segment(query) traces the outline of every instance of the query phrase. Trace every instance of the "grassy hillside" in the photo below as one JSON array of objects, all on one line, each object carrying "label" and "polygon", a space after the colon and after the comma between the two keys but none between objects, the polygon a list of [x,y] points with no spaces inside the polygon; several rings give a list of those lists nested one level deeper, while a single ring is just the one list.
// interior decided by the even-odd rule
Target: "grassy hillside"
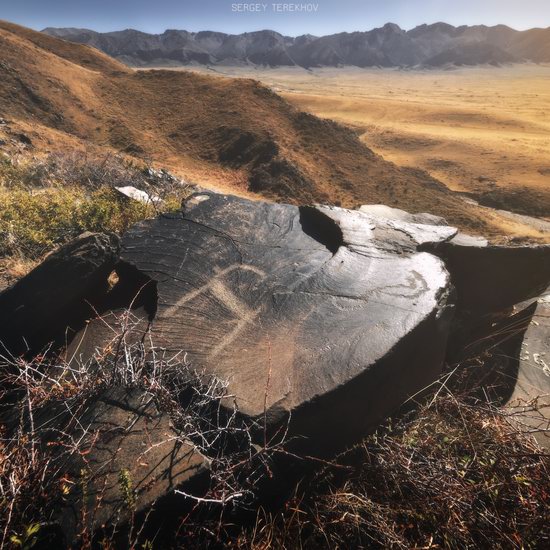
[{"label": "grassy hillside", "polygon": [[250,79],[233,80],[178,71],[133,71],[89,47],[72,44],[7,23],[0,22],[0,116],[9,120],[12,134],[22,132],[31,139],[35,152],[90,146],[117,151],[165,166],[186,177],[221,190],[248,195],[257,193],[264,197],[291,202],[322,202],[354,207],[362,203],[382,203],[416,212],[429,211],[446,217],[449,222],[470,231],[494,236],[503,235],[502,225],[456,195],[424,171],[398,167],[372,152],[351,129],[301,112],[267,88]]},{"label": "grassy hillside", "polygon": [[[413,211],[430,211],[467,230],[501,237],[501,226],[422,171],[400,168],[368,150],[351,129],[303,113],[254,80],[231,80],[183,72],[156,71],[134,72],[90,48],[71,44],[0,21],[0,287],[18,278],[47,252],[86,230],[122,232],[137,220],[156,215],[159,209],[177,208],[190,186],[150,167],[165,165],[187,179],[231,192],[295,202],[319,201],[354,206],[361,203],[384,203]],[[272,548],[547,548],[550,540],[548,455],[517,424],[517,418],[463,387],[459,367],[452,366],[428,398],[332,462],[313,461],[292,495],[285,494],[284,505],[266,508],[219,497],[215,488],[188,515],[176,507],[177,524],[148,532],[133,523],[134,489],[127,474],[118,478],[133,520],[121,548],[224,548],[264,550]],[[54,518],[73,492],[86,487],[86,470],[72,481],[56,468],[73,452],[85,458],[90,450],[71,440],[69,431],[52,445],[37,445],[32,416],[69,401],[78,407],[113,385],[152,392],[164,412],[187,418],[194,399],[183,398],[181,379],[169,381],[169,369],[160,367],[139,342],[137,358],[125,345],[116,345],[98,361],[76,366],[55,354],[28,359],[0,357],[0,403],[8,413],[0,421],[0,548],[61,548]],[[240,476],[260,494],[246,461],[221,460],[213,469],[220,488],[228,486]],[[128,201],[112,188],[129,184],[165,198],[163,206]],[[93,534],[83,526],[81,548],[116,548],[112,538],[92,541]],[[270,444],[255,450],[271,466]],[[203,389],[198,383],[191,388],[204,403]],[[483,367],[486,356],[475,359],[475,368]],[[275,452],[286,453],[283,443]]]}]

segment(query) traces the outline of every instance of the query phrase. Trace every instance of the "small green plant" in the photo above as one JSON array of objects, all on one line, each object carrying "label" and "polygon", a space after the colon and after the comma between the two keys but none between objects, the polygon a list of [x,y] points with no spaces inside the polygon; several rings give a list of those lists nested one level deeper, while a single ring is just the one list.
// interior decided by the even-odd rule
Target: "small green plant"
[{"label": "small green plant", "polygon": [[40,185],[44,182],[46,175],[46,168],[44,164],[35,162],[28,160],[23,160],[19,162],[15,162],[6,156],[0,158],[0,187],[8,188],[21,187],[35,187]]},{"label": "small green plant", "polygon": [[88,194],[77,188],[54,187],[38,191],[18,189],[0,192],[0,255],[5,256],[21,254],[29,258],[37,258],[56,246],[64,243],[87,231],[110,231],[120,233],[136,222],[154,215],[154,208],[150,205],[137,202],[124,200],[115,190],[104,187]]},{"label": "small green plant", "polygon": [[135,493],[133,489],[132,477],[130,471],[126,469],[122,469],[119,473],[118,479],[121,492],[123,496],[124,501],[129,511],[134,511],[136,506],[136,498]]},{"label": "small green plant", "polygon": [[38,537],[41,527],[40,523],[34,523],[26,527],[22,535],[11,535],[10,540],[14,546],[23,550],[29,550],[33,548],[38,541]]},{"label": "small green plant", "polygon": [[[65,243],[85,231],[121,233],[138,221],[155,216],[162,211],[176,210],[180,208],[182,199],[189,195],[191,188],[167,172],[130,163],[117,156],[95,157],[82,152],[51,154],[40,159],[26,157],[14,159],[0,155],[0,257],[17,257],[22,260],[36,260],[57,246]],[[147,190],[150,194],[163,200],[154,204],[128,200],[115,189],[126,185]]]}]

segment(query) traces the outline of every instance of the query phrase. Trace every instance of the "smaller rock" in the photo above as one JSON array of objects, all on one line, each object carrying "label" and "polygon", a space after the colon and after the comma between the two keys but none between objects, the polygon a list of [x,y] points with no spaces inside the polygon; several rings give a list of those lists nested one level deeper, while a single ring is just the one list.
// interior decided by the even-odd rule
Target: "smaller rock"
[{"label": "smaller rock", "polygon": [[91,304],[95,303],[109,290],[108,278],[118,260],[119,248],[119,240],[116,235],[86,233],[49,255],[45,261],[11,287],[0,293],[0,340],[3,349],[15,356],[28,353],[33,354],[39,353],[43,347],[54,341],[63,343],[67,337],[67,329],[79,330],[88,318],[96,316]]},{"label": "smaller rock", "polygon": [[151,204],[155,205],[159,204],[163,201],[159,196],[151,195],[144,191],[136,188],[132,186],[125,186],[123,187],[115,187],[116,190],[124,196],[135,201],[140,202],[146,204]]},{"label": "smaller rock", "polygon": [[65,446],[60,446],[56,460],[61,462],[60,480],[65,480],[68,495],[57,519],[68,545],[72,547],[82,531],[93,532],[102,527],[109,529],[127,524],[134,515],[150,512],[176,489],[188,489],[184,492],[202,494],[208,487],[210,461],[198,452],[192,443],[182,438],[174,429],[168,415],[158,411],[153,394],[137,389],[127,389],[120,387],[107,390],[81,404],[72,411],[63,405],[60,411],[53,407],[36,419],[37,432],[41,435],[42,443],[50,449],[69,435],[72,442],[80,442],[77,452],[67,453]]},{"label": "smaller rock", "polygon": [[504,246],[490,245],[484,240],[460,234],[451,240],[434,244],[428,243],[424,249],[437,255],[444,260],[457,290],[458,304],[458,315],[477,316],[500,312],[529,299],[539,297],[550,284],[550,245]]},{"label": "smaller rock", "polygon": [[391,220],[399,221],[416,224],[444,226],[448,225],[446,220],[444,218],[427,213],[412,214],[402,210],[379,204],[374,205],[364,205],[359,208],[359,211],[372,215],[376,217],[385,218]]},{"label": "smaller rock", "polygon": [[142,172],[148,181],[148,183],[154,186],[164,185],[168,184],[175,185],[188,185],[186,181],[181,180],[166,170],[162,169],[147,168]]},{"label": "smaller rock", "polygon": [[19,134],[15,134],[15,138],[21,143],[28,146],[32,146],[33,145],[32,141],[30,137],[23,133],[17,133]]},{"label": "smaller rock", "polygon": [[483,247],[487,247],[489,244],[488,240],[482,237],[478,236],[474,236],[467,234],[463,233],[459,233],[450,241],[453,245],[460,246],[470,246],[474,247],[476,246]]},{"label": "smaller rock", "polygon": [[508,406],[521,412],[526,405],[537,402],[538,411],[521,414],[521,423],[533,431],[536,439],[545,449],[550,449],[550,294],[539,301],[524,337],[517,376],[517,380],[514,391],[508,402]]}]

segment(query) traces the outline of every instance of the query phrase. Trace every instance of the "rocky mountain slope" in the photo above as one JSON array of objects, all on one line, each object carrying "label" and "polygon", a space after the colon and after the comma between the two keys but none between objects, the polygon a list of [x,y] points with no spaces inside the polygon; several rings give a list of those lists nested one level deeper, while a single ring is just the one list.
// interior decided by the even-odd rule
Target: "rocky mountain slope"
[{"label": "rocky mountain slope", "polygon": [[208,31],[195,33],[179,30],[168,30],[158,36],[130,29],[116,32],[100,33],[86,29],[64,28],[46,28],[44,33],[75,42],[93,46],[131,66],[192,65],[236,65],[247,64],[269,66],[300,66],[308,68],[326,66],[350,65],[362,67],[375,66],[417,66],[438,67],[450,64],[459,65],[495,64],[525,61],[550,62],[550,28],[518,31],[503,25],[488,27],[483,25],[455,27],[444,23],[421,25],[407,32],[391,22],[382,27],[366,32],[343,33],[321,37],[306,35],[293,38],[269,30],[233,35]]}]

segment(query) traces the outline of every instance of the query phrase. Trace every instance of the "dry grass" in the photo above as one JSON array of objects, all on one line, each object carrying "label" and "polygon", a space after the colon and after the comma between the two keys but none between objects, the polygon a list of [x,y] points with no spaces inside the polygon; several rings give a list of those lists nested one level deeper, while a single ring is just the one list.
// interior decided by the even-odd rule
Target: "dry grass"
[{"label": "dry grass", "polygon": [[[266,70],[239,68],[220,68],[219,72],[231,76],[256,78],[276,91],[299,108],[324,118],[329,118],[355,128],[363,141],[372,150],[400,166],[423,169],[453,191],[472,193],[487,204],[525,214],[550,217],[550,85],[550,66],[519,65],[500,68],[477,67],[448,70],[403,71],[391,69],[360,69],[356,68],[303,70],[285,68]],[[529,232],[520,218],[500,217],[486,209],[488,221],[503,233],[522,233]],[[197,72],[213,72],[196,67]]]},{"label": "dry grass", "polygon": [[483,192],[495,188],[512,191],[524,188],[530,193],[542,192],[546,198],[547,215],[550,215],[550,198],[548,194],[550,165],[550,65],[516,65],[502,68],[475,67],[450,70],[425,70],[407,71],[391,69],[318,69],[311,71],[296,69],[254,70],[228,68],[219,70],[230,75],[257,78],[306,111],[351,125],[359,130],[365,143],[374,150],[399,165],[423,168],[455,191]]},{"label": "dry grass", "polygon": [[[111,232],[121,233],[138,221],[154,216],[163,211],[179,208],[182,199],[190,193],[190,188],[166,172],[153,170],[144,165],[135,165],[119,157],[108,155],[100,157],[74,152],[65,154],[51,154],[40,158],[22,156],[14,160],[4,157],[0,162],[0,257],[8,257],[12,260],[8,265],[4,261],[6,275],[14,275],[18,268],[24,273],[26,264],[41,257],[55,247],[65,243],[86,231]],[[129,200],[113,188],[131,186],[148,192],[163,201],[145,203]]]},{"label": "dry grass", "polygon": [[86,231],[111,232],[121,232],[138,221],[153,216],[154,212],[145,205],[121,200],[111,189],[107,188],[85,195],[79,188],[49,188],[36,193],[20,190],[12,190],[0,196],[0,254],[5,255],[21,254],[29,258],[38,258],[53,248],[65,243]]},{"label": "dry grass", "polygon": [[278,548],[454,548],[544,548],[550,543],[549,511],[550,489],[547,456],[517,431],[501,412],[484,404],[468,404],[449,394],[437,398],[431,405],[418,411],[413,418],[403,420],[368,438],[341,461],[352,465],[352,472],[342,477],[327,469],[307,484],[311,487],[286,505],[285,511],[274,514],[260,514],[255,528],[240,535],[229,547],[257,549]]},{"label": "dry grass", "polygon": [[[227,410],[227,404],[233,400],[224,381],[194,371],[183,354],[165,359],[162,350],[155,349],[147,337],[136,341],[134,329],[141,322],[130,311],[121,313],[117,324],[110,324],[114,331],[112,341],[105,351],[85,362],[66,361],[60,356],[45,354],[30,360],[0,355],[0,548],[60,547],[61,541],[57,525],[60,511],[72,493],[82,485],[82,493],[77,501],[83,511],[77,546],[81,548],[144,547],[149,543],[143,535],[144,525],[135,525],[133,513],[138,496],[129,476],[122,470],[119,476],[120,492],[126,505],[132,512],[129,523],[110,526],[98,539],[85,520],[88,514],[85,492],[86,479],[98,472],[81,472],[82,479],[70,479],[67,470],[71,463],[89,454],[101,437],[85,421],[86,410],[93,406],[97,396],[107,389],[120,388],[139,391],[153,401],[159,411],[169,416],[181,444],[192,442],[196,450],[210,459],[211,482],[207,492],[199,497],[178,491],[183,512],[189,509],[189,502],[202,509],[224,509],[231,506],[250,506],[255,502],[258,481],[269,473],[272,457],[283,451],[284,437],[260,448],[253,445],[250,433],[255,426],[240,417],[236,408]],[[67,416],[65,425],[51,420]],[[103,505],[100,493],[96,498],[96,506]],[[120,547],[120,531],[126,534]],[[165,434],[172,441],[175,435]]]},{"label": "dry grass", "polygon": [[[212,484],[206,496],[196,499],[194,510],[188,511],[189,495],[181,494],[182,515],[176,527],[146,539],[141,525],[130,526],[131,547],[162,548],[222,548],[244,550],[341,548],[450,548],[545,549],[550,542],[550,458],[518,424],[538,403],[526,403],[520,412],[500,408],[479,396],[478,388],[469,389],[470,369],[482,369],[481,361],[464,363],[446,374],[426,401],[390,421],[377,432],[330,463],[309,463],[293,494],[287,496],[282,507],[261,508],[251,517],[264,482],[279,468],[278,476],[288,467],[284,433],[264,447],[252,444],[251,431],[260,428],[243,422],[236,408],[223,415],[219,404],[231,400],[222,381],[196,373],[182,355],[165,360],[160,349],[157,355],[147,336],[137,342],[131,330],[141,322],[129,312],[121,313],[111,346],[85,364],[68,364],[57,356],[30,361],[3,357],[0,402],[3,411],[0,444],[0,523],[3,527],[3,549],[11,539],[15,546],[29,548],[35,544],[53,544],[52,521],[68,489],[62,465],[67,458],[91,446],[85,435],[77,445],[69,433],[61,429],[55,449],[40,445],[41,434],[33,419],[63,403],[77,418],[82,402],[92,401],[102,389],[115,387],[136,388],[154,397],[159,409],[169,415],[179,434],[212,459]],[[136,495],[121,473],[121,486],[132,503]],[[81,533],[82,548],[94,546],[92,532]],[[97,548],[123,548],[112,539],[105,539]]]},{"label": "dry grass", "polygon": [[2,290],[4,285],[8,286],[14,283],[21,278],[29,273],[37,264],[37,262],[20,255],[15,255],[17,256],[0,258],[0,290]]}]

